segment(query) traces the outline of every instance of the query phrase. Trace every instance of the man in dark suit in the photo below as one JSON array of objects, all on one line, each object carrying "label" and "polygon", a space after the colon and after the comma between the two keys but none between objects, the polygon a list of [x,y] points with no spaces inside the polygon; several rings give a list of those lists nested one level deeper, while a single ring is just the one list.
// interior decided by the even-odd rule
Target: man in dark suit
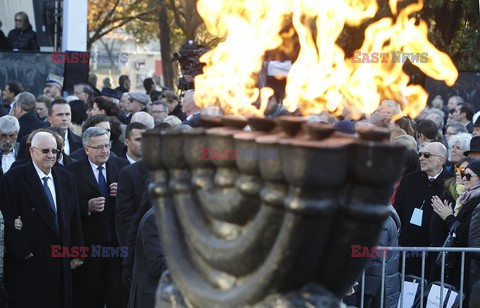
[{"label": "man in dark suit", "polygon": [[[439,196],[445,191],[444,184],[445,180],[454,176],[442,168],[446,161],[447,151],[444,145],[438,142],[430,142],[419,151],[421,170],[409,173],[402,178],[395,195],[394,206],[400,218],[402,226],[399,241],[400,245],[406,247],[429,247],[434,239],[430,236],[430,232],[433,210],[431,203],[432,196],[436,195]],[[406,263],[406,274],[421,276],[421,258],[409,258]],[[430,253],[426,263],[426,270],[427,276],[430,271]]]},{"label": "man in dark suit", "polygon": [[22,92],[17,96],[13,114],[18,120],[20,125],[20,130],[18,134],[18,140],[22,140],[26,136],[27,136],[33,131],[39,128],[47,126],[47,124],[39,119],[36,113],[36,99],[34,95],[28,92]]},{"label": "man in dark suit", "polygon": [[[124,291],[121,285],[121,259],[115,229],[115,202],[117,191],[117,181],[119,170],[128,165],[126,160],[110,157],[110,149],[109,136],[106,130],[100,127],[89,127],[83,134],[82,139],[86,157],[67,166],[68,170],[72,171],[77,177],[77,187],[85,242],[87,246],[96,247],[102,250],[101,256],[92,256],[86,259],[84,265],[73,274],[74,288],[74,300],[75,306],[88,308],[95,307],[121,307],[125,306]],[[105,247],[108,254],[102,254]]]},{"label": "man in dark suit", "polygon": [[[64,150],[63,152],[67,155],[69,155],[75,151],[82,147],[82,142],[80,137],[76,135],[70,130],[71,120],[71,109],[67,101],[60,99],[55,99],[51,104],[48,110],[49,115],[48,117],[48,121],[52,127],[62,128],[65,132],[63,136],[64,142]],[[20,142],[19,153],[16,159],[24,159],[27,157],[26,144],[28,135],[20,139],[19,137]],[[45,127],[49,124],[41,121],[40,121]]]},{"label": "man in dark suit", "polygon": [[135,253],[135,257],[132,281],[129,298],[129,308],[153,308],[155,303],[155,295],[158,283],[161,275],[167,268],[166,262],[161,245],[154,213],[154,208],[150,208],[141,220],[136,241]]},{"label": "man in dark suit", "polygon": [[[3,176],[1,188],[2,198],[2,210],[5,220],[6,235],[5,244],[7,248],[6,261],[7,292],[9,293],[11,307],[44,307],[55,308],[72,307],[72,300],[71,269],[75,269],[82,264],[79,253],[71,254],[73,246],[83,246],[83,241],[75,179],[72,174],[61,168],[54,167],[57,151],[56,141],[52,134],[45,132],[39,132],[32,138],[32,145],[30,149],[31,161],[8,172]],[[66,254],[62,255],[65,250]]]},{"label": "man in dark suit", "polygon": [[145,184],[148,177],[148,173],[142,161],[141,160],[124,168],[120,171],[118,179],[118,188],[116,202],[116,212],[115,216],[116,230],[117,237],[120,245],[123,246],[125,245],[127,233],[136,212],[140,204],[143,194],[146,189]]}]

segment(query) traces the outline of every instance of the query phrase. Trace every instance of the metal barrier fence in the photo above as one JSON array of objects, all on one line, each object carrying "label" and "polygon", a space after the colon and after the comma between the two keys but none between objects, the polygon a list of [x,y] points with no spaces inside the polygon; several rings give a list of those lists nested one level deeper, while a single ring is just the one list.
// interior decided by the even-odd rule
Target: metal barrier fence
[{"label": "metal barrier fence", "polygon": [[[460,247],[390,247],[376,247],[380,253],[379,256],[382,257],[382,271],[380,291],[380,308],[384,307],[385,276],[386,260],[387,254],[382,252],[402,252],[400,296],[399,305],[396,306],[403,308],[404,298],[405,267],[406,259],[406,252],[421,252],[422,256],[421,276],[420,285],[420,308],[424,307],[425,275],[425,260],[428,252],[436,252],[441,253],[441,269],[440,292],[440,298],[439,307],[444,307],[444,294],[445,258],[445,252],[461,253],[460,278],[460,285],[459,294],[460,298],[459,307],[462,308],[463,304],[462,296],[464,292],[464,279],[465,275],[464,271],[465,265],[465,253],[480,253],[480,248]],[[360,286],[360,308],[364,308],[365,286],[365,272],[363,272]]]}]

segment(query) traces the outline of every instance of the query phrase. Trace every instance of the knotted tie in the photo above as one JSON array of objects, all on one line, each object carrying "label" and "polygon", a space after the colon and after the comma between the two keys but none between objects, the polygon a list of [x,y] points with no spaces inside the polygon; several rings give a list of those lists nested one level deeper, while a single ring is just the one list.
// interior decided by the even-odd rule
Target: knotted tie
[{"label": "knotted tie", "polygon": [[102,171],[104,168],[101,166],[100,166],[97,168],[99,172],[98,179],[98,183],[100,192],[103,197],[107,198],[108,196],[108,189],[106,181]]},{"label": "knotted tie", "polygon": [[51,191],[48,185],[48,177],[44,177],[42,178],[43,182],[43,187],[49,203],[50,207],[50,208],[52,211],[55,219],[55,223],[58,230],[58,223],[57,212],[55,206],[55,205]]}]

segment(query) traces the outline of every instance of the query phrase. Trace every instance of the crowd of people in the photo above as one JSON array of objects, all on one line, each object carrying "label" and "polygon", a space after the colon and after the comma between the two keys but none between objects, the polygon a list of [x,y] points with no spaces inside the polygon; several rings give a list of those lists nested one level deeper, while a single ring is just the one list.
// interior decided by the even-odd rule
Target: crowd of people
[{"label": "crowd of people", "polygon": [[[378,246],[427,247],[471,247],[480,248],[480,127],[480,113],[475,113],[474,107],[457,94],[444,98],[440,95],[435,96],[420,115],[414,119],[398,116],[401,112],[399,104],[392,101],[384,101],[371,117],[353,123],[349,122],[353,132],[356,127],[373,124],[391,128],[391,142],[402,144],[407,148],[407,154],[404,162],[402,176],[395,185],[391,199],[391,216],[385,224]],[[480,292],[480,254],[468,253],[465,258],[464,273],[464,307],[478,307]],[[399,299],[400,285],[400,253],[389,253],[386,258],[385,287],[385,307],[396,307]],[[367,265],[366,272],[365,302],[367,307],[378,307],[381,296],[380,292],[382,257],[381,255]],[[459,253],[448,253],[445,258],[444,273],[444,282],[459,291],[461,283],[461,265]],[[423,274],[427,282],[441,281],[442,266],[441,255],[427,252]],[[422,253],[408,253],[405,262],[405,274],[420,278],[422,274]]]},{"label": "crowd of people", "polygon": [[[215,109],[200,109],[195,103],[193,90],[187,90],[181,98],[172,90],[157,87],[151,77],[143,81],[145,91],[132,91],[128,75],[119,76],[118,86],[96,90],[96,76],[91,74],[88,82],[74,85],[72,95],[62,95],[63,78],[51,73],[45,82],[43,93],[29,93],[19,81],[10,80],[3,87],[0,109],[1,209],[6,228],[4,277],[9,304],[14,307],[153,307],[155,290],[161,274],[167,269],[147,191],[148,173],[142,161],[142,133],[148,129],[167,129],[177,127],[201,127],[200,115],[218,115],[220,111]],[[358,128],[368,126],[381,126],[390,128],[392,143],[402,144],[407,150],[402,177],[392,189],[391,216],[386,223],[378,245],[385,246],[442,247],[453,233],[455,239],[448,244],[463,247],[480,247],[480,159],[480,119],[473,106],[456,94],[446,97],[436,96],[419,116],[413,120],[401,115],[400,105],[393,101],[384,101],[373,115],[354,121],[347,112],[338,117],[325,113],[309,116],[308,121],[329,123],[345,134],[355,134]],[[387,288],[391,307],[395,306],[400,288],[398,255],[387,258]],[[380,289],[378,260],[367,265],[366,303],[372,307],[378,302]],[[465,265],[465,288],[468,300],[476,282],[480,280],[480,256],[468,253]],[[459,288],[461,267],[457,259],[449,255],[446,261],[445,282]],[[264,116],[273,117],[289,114],[281,105],[283,95],[278,90],[269,102]],[[425,275],[429,281],[440,280],[440,267],[435,254],[428,254]],[[421,276],[421,257],[406,259],[406,274]]]},{"label": "crowd of people", "polygon": [[[174,91],[157,87],[151,78],[144,80],[145,92],[130,91],[130,79],[125,74],[119,78],[119,88],[97,90],[94,84],[86,83],[76,84],[72,95],[62,96],[63,78],[51,73],[45,82],[43,93],[29,93],[18,81],[8,81],[3,88],[0,109],[0,155],[2,164],[0,169],[1,193],[0,207],[5,225],[5,259],[3,277],[10,307],[153,307],[157,283],[166,266],[146,188],[148,175],[142,162],[142,133],[148,129],[166,129],[179,126],[196,127],[200,125],[200,109],[194,104],[193,91],[187,91],[181,100]],[[96,82],[93,74],[90,81]]]}]

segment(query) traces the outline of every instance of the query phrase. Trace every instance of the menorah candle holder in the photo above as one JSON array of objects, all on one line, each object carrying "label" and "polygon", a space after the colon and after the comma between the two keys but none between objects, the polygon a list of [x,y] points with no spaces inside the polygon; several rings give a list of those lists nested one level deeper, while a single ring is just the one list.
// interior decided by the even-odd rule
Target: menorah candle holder
[{"label": "menorah candle holder", "polygon": [[[205,129],[150,131],[144,134],[144,160],[153,180],[149,189],[156,210],[162,247],[164,251],[173,286],[179,290],[184,303],[193,307],[210,307],[267,306],[271,298],[286,298],[308,288],[314,297],[328,297],[330,301],[339,304],[340,299],[360,275],[368,259],[351,257],[351,245],[375,246],[384,221],[389,215],[388,200],[401,173],[404,147],[383,141],[371,141],[380,138],[376,131],[363,133],[364,138],[347,137],[332,131],[330,127],[303,124],[305,132],[295,134],[290,130],[286,133],[273,129],[271,122],[252,119],[252,126],[266,131],[244,131],[237,127],[218,127]],[[281,125],[287,127],[302,125],[298,120]],[[298,295],[294,303],[311,300]]]}]

